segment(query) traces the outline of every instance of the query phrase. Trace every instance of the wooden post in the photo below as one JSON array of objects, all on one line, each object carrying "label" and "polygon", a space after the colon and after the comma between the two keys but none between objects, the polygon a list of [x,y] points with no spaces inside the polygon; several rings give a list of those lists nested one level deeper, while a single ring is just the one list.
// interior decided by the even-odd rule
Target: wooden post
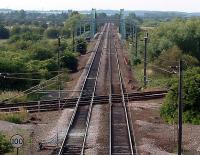
[{"label": "wooden post", "polygon": [[147,43],[148,37],[148,33],[146,33],[144,38],[145,44],[144,57],[144,87],[146,87],[147,83]]},{"label": "wooden post", "polygon": [[179,85],[178,100],[179,104],[178,105],[178,155],[181,155],[182,153],[182,115],[183,111],[182,98],[182,60],[180,60],[179,65]]},{"label": "wooden post", "polygon": [[38,101],[38,114],[40,111],[40,101]]}]

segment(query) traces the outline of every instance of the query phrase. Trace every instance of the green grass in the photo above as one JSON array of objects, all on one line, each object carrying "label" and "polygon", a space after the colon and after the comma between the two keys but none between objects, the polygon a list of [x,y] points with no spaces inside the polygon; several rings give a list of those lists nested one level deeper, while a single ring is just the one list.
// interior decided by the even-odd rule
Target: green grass
[{"label": "green grass", "polygon": [[[157,89],[167,88],[168,86],[168,82],[173,78],[172,76],[160,73],[154,70],[150,67],[148,67],[147,70],[147,79],[148,81],[147,88],[159,88]],[[143,78],[144,80],[144,71],[143,64],[139,64],[141,65],[134,66],[133,69],[134,75],[140,86],[143,87],[144,85]]]},{"label": "green grass", "polygon": [[[41,100],[44,97],[42,96],[46,96],[46,94],[32,93],[28,95],[27,95],[20,91],[0,91],[0,102],[5,101],[6,104],[6,101],[10,101],[7,103],[16,103],[20,102],[35,101]],[[68,71],[66,70],[60,77],[61,81],[62,79],[61,85],[61,89],[64,89],[65,82],[68,82],[70,80],[69,77]],[[44,90],[57,90],[58,88],[58,83],[55,81],[52,81],[53,84],[55,82],[55,84],[49,86],[44,88]],[[55,80],[57,80],[56,78]]]},{"label": "green grass", "polygon": [[7,42],[9,40],[7,39],[0,39],[0,44],[3,43]]},{"label": "green grass", "polygon": [[27,119],[28,121],[28,113],[24,110],[23,109],[19,112],[13,113],[0,113],[0,120],[2,120],[18,124],[20,124],[26,121]]},{"label": "green grass", "polygon": [[5,134],[4,136],[4,134],[0,132],[0,153],[1,155],[12,151],[13,149],[11,145],[8,136],[7,138]]},{"label": "green grass", "polygon": [[[13,98],[12,101],[13,103],[14,101],[14,103],[27,101],[27,97],[23,92],[17,91],[4,91],[0,93],[0,101],[3,101],[7,99]],[[22,96],[20,97],[14,97],[16,96]]]}]

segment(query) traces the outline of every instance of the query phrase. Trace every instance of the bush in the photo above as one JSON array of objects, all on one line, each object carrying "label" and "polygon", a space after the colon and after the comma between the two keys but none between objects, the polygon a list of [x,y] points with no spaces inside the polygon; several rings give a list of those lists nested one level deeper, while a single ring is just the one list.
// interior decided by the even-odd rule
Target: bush
[{"label": "bush", "polygon": [[19,26],[13,26],[13,28],[11,29],[11,33],[12,37],[14,35],[19,35],[21,31],[21,27]]},{"label": "bush", "polygon": [[16,113],[1,113],[0,116],[0,120],[2,120],[18,124],[20,124],[26,121],[27,121],[28,117],[28,114],[25,110],[21,109],[21,111]]},{"label": "bush", "polygon": [[81,54],[86,54],[87,48],[87,44],[85,40],[83,39],[85,38],[80,38],[76,40],[76,51],[80,53]]},{"label": "bush", "polygon": [[9,43],[14,43],[19,40],[21,39],[19,35],[12,35],[9,40]]},{"label": "bush", "polygon": [[50,59],[46,60],[46,68],[50,71],[54,71],[58,69],[57,61],[53,59]]},{"label": "bush", "polygon": [[157,66],[164,67],[169,67],[170,65],[173,66],[177,66],[182,52],[177,46],[175,46],[171,48],[166,51],[163,51],[160,55],[155,61],[155,63]]},{"label": "bush", "polygon": [[21,36],[21,39],[26,41],[30,41],[28,40],[32,41],[36,41],[41,40],[42,36],[41,38],[40,34],[35,33],[31,32],[25,32],[27,33],[23,33]]},{"label": "bush", "polygon": [[170,70],[170,66],[178,66],[178,63],[181,56],[182,55],[182,58],[184,62],[185,66],[184,65],[185,70],[187,66],[197,66],[199,63],[198,59],[188,54],[181,54],[183,53],[182,52],[177,46],[173,46],[173,47],[167,50],[168,51],[163,51],[160,55],[154,62],[154,64],[160,67],[167,68],[167,70]]},{"label": "bush", "polygon": [[133,60],[133,64],[136,65],[142,64],[141,63],[141,59],[139,58],[134,58]]},{"label": "bush", "polygon": [[53,55],[52,51],[48,50],[47,48],[41,47],[35,47],[32,52],[32,58],[36,60],[45,60],[53,57]]},{"label": "bush", "polygon": [[9,32],[9,30],[3,26],[1,24],[0,26],[0,39],[8,39],[10,35]]},{"label": "bush", "polygon": [[[186,123],[200,124],[200,108],[199,104],[200,98],[200,68],[193,68],[187,70],[184,76],[183,85],[183,94],[184,98],[183,103],[184,104],[183,109],[183,121]],[[178,104],[177,105],[178,99],[178,81],[173,81],[172,85],[171,83],[171,88],[166,97],[162,106],[161,107],[161,111],[160,113],[164,120],[170,123],[170,122],[174,121],[175,116],[177,116],[177,112]]]},{"label": "bush", "polygon": [[27,41],[34,41],[35,42],[42,39],[42,36],[39,34],[32,32],[25,32],[19,35],[12,35],[10,39],[9,40],[10,43],[15,43],[15,42],[20,40]]},{"label": "bush", "polygon": [[69,69],[73,72],[77,71],[78,63],[78,61],[75,54],[71,52],[65,52],[65,53],[61,60],[62,61],[62,65],[63,67],[67,67]]},{"label": "bush", "polygon": [[71,32],[68,30],[63,28],[61,31],[61,35],[63,35],[67,38],[70,38]]},{"label": "bush", "polygon": [[9,140],[6,139],[5,134],[4,136],[1,132],[0,134],[0,155],[4,155],[3,154],[11,152],[13,148],[12,147],[12,146],[9,141]]},{"label": "bush", "polygon": [[[21,72],[19,73],[26,72],[26,67],[25,63],[20,60],[22,59],[18,59],[14,54],[11,58],[9,55],[9,53],[8,51],[6,56],[6,52],[4,58],[3,56],[4,54],[1,53],[0,62],[0,70],[1,72],[10,73],[14,73]],[[30,81],[20,79],[10,78],[5,78],[2,76],[0,76],[0,88],[3,90],[12,89],[16,89],[20,90],[24,89],[24,88]]]},{"label": "bush", "polygon": [[[14,49],[24,50],[28,50],[31,46],[32,42],[30,41],[29,41],[20,40],[16,41],[13,47],[14,47]],[[13,38],[12,37],[12,39],[13,39]]]},{"label": "bush", "polygon": [[45,33],[46,37],[50,39],[56,39],[58,37],[59,33],[60,33],[58,29],[52,28],[50,28],[46,30]]}]

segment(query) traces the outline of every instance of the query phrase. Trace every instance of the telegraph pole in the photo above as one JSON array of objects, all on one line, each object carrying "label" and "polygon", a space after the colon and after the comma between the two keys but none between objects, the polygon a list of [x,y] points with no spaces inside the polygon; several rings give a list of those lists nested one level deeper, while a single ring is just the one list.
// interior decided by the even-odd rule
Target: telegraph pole
[{"label": "telegraph pole", "polygon": [[57,57],[58,61],[57,64],[58,62],[58,95],[59,109],[60,111],[60,107],[61,93],[61,88],[60,77],[59,73],[60,75],[60,52],[61,40],[61,36],[59,36],[58,39],[58,45],[59,49],[58,47],[58,53]]},{"label": "telegraph pole", "polygon": [[145,44],[144,55],[144,87],[146,87],[147,83],[147,43],[148,37],[148,33],[146,33],[144,39]]},{"label": "telegraph pole", "polygon": [[134,26],[135,34],[135,53],[136,51],[135,55],[136,53],[136,59],[138,55],[137,51],[138,47],[138,41],[137,34],[137,30],[136,26]]},{"label": "telegraph pole", "polygon": [[182,95],[182,74],[183,66],[182,61],[180,58],[179,67],[179,87],[178,100],[179,104],[178,105],[178,155],[181,155],[182,153],[182,116],[183,110]]},{"label": "telegraph pole", "polygon": [[134,39],[134,35],[135,27],[132,22],[132,30],[131,31],[132,35],[131,33],[132,41],[132,45],[133,47]]},{"label": "telegraph pole", "polygon": [[72,38],[72,40],[73,52],[75,51],[75,31],[73,27]]},{"label": "telegraph pole", "polygon": [[79,37],[82,33],[82,25],[80,21],[79,35]]},{"label": "telegraph pole", "polygon": [[120,9],[120,32],[122,39],[122,40],[126,39],[126,33],[125,22],[124,9]]},{"label": "telegraph pole", "polygon": [[91,22],[90,28],[91,34],[91,38],[93,38],[96,32],[96,9],[92,9],[91,16],[92,17]]},{"label": "telegraph pole", "polygon": [[84,24],[84,34],[86,31],[86,24]]}]

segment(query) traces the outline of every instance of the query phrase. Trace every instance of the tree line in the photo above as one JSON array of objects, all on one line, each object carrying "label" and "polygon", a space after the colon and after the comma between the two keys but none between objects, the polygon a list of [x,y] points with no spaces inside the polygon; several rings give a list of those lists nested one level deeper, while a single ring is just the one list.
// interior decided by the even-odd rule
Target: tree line
[{"label": "tree line", "polygon": [[[0,29],[0,72],[2,73],[0,77],[0,90],[23,90],[37,84],[44,79],[48,79],[56,75],[58,70],[58,60],[57,56],[59,50],[61,54],[59,62],[60,60],[61,67],[73,72],[77,71],[78,63],[78,55],[86,53],[87,45],[86,41],[80,37],[75,38],[76,51],[72,51],[74,50],[72,39],[72,33],[71,28],[73,27],[73,23],[75,19],[77,20],[84,17],[76,12],[69,17],[65,18],[65,22],[63,25],[55,26],[48,25],[46,28],[42,25],[34,25],[31,23],[30,25],[24,24],[20,24],[16,23],[13,25],[9,25],[9,26],[1,24]],[[35,18],[40,16],[27,15],[27,13],[23,11],[15,13],[17,14],[12,13],[11,17],[17,19],[16,22],[18,22],[18,17],[25,18],[25,21],[28,22],[30,16]],[[59,48],[57,37],[62,36],[61,43]],[[58,17],[63,18],[63,15],[54,15]],[[1,39],[6,39],[6,41],[1,41]],[[16,73],[25,73],[24,75]],[[23,77],[28,79],[19,79]],[[46,19],[42,22],[46,23]],[[64,21],[61,18],[60,21]]]},{"label": "tree line", "polygon": [[[183,119],[185,123],[200,124],[199,102],[200,96],[199,88],[200,88],[200,32],[200,18],[190,18],[188,19],[178,18],[171,21],[161,23],[156,27],[152,29],[148,30],[149,34],[148,43],[148,63],[159,67],[174,73],[178,72],[179,62],[180,57],[183,61],[184,65],[183,95],[184,97],[183,101],[184,105],[183,110]],[[177,122],[178,108],[177,100],[178,98],[178,80],[176,74],[170,74],[171,79],[167,82],[165,81],[167,87],[169,91],[161,107],[160,113],[164,120],[170,123]],[[139,51],[140,53],[139,60],[143,61],[144,44],[140,43]],[[139,32],[139,40],[142,40],[144,36],[144,31]]]}]

